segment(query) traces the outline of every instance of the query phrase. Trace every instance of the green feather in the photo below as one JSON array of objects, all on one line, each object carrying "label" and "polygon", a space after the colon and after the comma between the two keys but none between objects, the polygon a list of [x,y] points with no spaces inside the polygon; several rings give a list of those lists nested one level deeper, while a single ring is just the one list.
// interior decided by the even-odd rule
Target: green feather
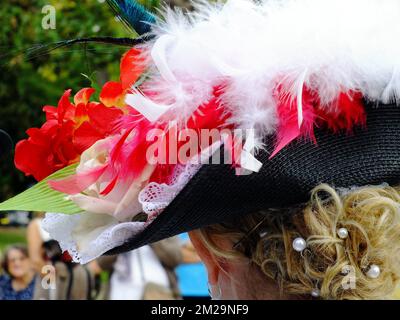
[{"label": "green feather", "polygon": [[66,199],[66,194],[51,189],[47,182],[50,180],[63,179],[76,173],[77,164],[73,164],[56,172],[27,190],[1,203],[0,204],[0,211],[6,211],[21,210],[28,211],[51,212],[69,214],[75,214],[83,211],[71,201]]}]

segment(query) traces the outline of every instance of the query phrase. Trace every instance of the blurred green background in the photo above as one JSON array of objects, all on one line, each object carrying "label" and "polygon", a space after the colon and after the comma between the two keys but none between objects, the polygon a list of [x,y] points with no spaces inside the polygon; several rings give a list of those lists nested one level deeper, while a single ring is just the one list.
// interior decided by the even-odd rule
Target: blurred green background
[{"label": "blurred green background", "polygon": [[25,229],[21,228],[2,228],[0,234],[0,252],[4,252],[3,251],[7,245],[11,244],[20,243],[18,244],[25,243],[26,243],[26,233]]},{"label": "blurred green background", "polygon": [[[89,75],[101,84],[109,80],[117,80],[119,72],[119,62],[121,55],[129,48],[100,44],[79,44],[66,48],[61,48],[47,54],[25,55],[26,51],[34,45],[54,43],[61,40],[95,36],[135,37],[115,16],[105,0],[56,1],[48,0],[12,0],[4,3],[0,6],[0,21],[2,28],[0,36],[0,127],[10,134],[15,143],[26,137],[25,131],[31,127],[40,127],[45,120],[42,110],[43,105],[57,105],[58,100],[66,89],[72,89],[75,94],[81,87],[90,86],[90,81],[81,74]],[[14,168],[13,154],[0,161],[0,202],[25,189],[36,181],[26,177]],[[56,10],[56,29],[46,30],[42,28],[42,20],[45,16],[41,9],[46,5],[52,5]],[[145,5],[152,8],[159,5],[157,0],[146,0]]]}]

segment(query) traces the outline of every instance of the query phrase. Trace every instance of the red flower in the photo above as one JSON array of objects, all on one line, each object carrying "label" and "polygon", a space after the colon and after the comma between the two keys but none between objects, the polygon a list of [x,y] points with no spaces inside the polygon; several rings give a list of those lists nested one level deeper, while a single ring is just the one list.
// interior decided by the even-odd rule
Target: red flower
[{"label": "red flower", "polygon": [[140,50],[134,48],[130,50],[122,57],[120,67],[121,73],[119,82],[108,82],[104,85],[100,94],[101,103],[88,101],[95,90],[91,88],[84,88],[77,93],[74,98],[74,104],[69,101],[71,90],[67,90],[61,98],[57,107],[46,106],[42,109],[46,114],[46,122],[40,129],[32,128],[27,131],[29,138],[21,141],[17,144],[15,154],[15,166],[27,175],[33,175],[35,179],[40,180],[70,164],[78,162],[82,153],[97,141],[114,133],[117,121],[124,113],[128,113],[128,109],[124,101],[125,95],[129,89],[139,78],[146,67]]},{"label": "red flower", "polygon": [[71,90],[67,90],[60,99],[57,107],[50,106],[46,106],[42,109],[46,114],[46,121],[40,129],[36,128],[32,128],[27,131],[29,138],[21,141],[16,145],[15,156],[15,163],[16,167],[27,175],[33,175],[36,180],[41,180],[54,172],[79,161],[81,153],[97,141],[106,137],[111,133],[114,123],[123,114],[122,110],[113,107],[109,108],[100,103],[88,101],[95,90],[91,88],[84,88],[77,93],[74,98],[74,104],[69,101]]},{"label": "red flower", "polygon": [[144,71],[146,67],[145,61],[141,51],[135,48],[133,48],[123,55],[120,65],[120,82],[116,82],[112,81],[105,83],[102,89],[100,96],[100,101],[105,105],[109,107],[113,106],[123,108],[126,110],[125,95],[134,83],[135,84]]}]

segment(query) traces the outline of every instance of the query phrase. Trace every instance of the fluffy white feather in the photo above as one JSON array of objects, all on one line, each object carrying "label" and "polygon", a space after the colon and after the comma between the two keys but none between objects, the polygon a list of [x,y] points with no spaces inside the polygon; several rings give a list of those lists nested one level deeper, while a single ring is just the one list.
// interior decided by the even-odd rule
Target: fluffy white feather
[{"label": "fluffy white feather", "polygon": [[213,86],[228,78],[228,85],[222,98],[226,106],[232,114],[232,121],[242,128],[256,128],[260,137],[276,129],[276,108],[272,90],[282,81],[294,98],[301,92],[302,83],[317,91],[323,104],[329,104],[343,91],[353,90],[361,92],[366,98],[388,102],[399,102],[400,98],[400,0],[266,0],[258,4],[247,0],[228,0],[225,4],[201,2],[195,3],[196,12],[186,15],[178,11],[167,10],[163,19],[153,29],[156,40],[146,45],[154,60],[151,80],[148,84],[152,91],[157,93],[157,103],[170,104],[171,110],[165,114],[165,119],[190,116],[195,109],[210,98]]}]

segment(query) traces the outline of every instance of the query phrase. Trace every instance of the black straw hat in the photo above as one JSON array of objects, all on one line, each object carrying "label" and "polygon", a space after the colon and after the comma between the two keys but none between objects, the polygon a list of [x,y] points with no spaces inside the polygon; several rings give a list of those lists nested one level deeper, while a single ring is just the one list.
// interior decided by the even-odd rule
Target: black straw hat
[{"label": "black straw hat", "polygon": [[231,165],[204,165],[172,202],[144,231],[121,246],[109,252],[113,254],[135,249],[144,245],[209,225],[223,222],[236,217],[270,208],[285,207],[306,202],[312,189],[320,183],[327,183],[335,187],[347,187],[386,183],[394,185],[400,181],[400,108],[395,105],[378,105],[366,102],[367,123],[366,128],[356,128],[352,134],[334,134],[330,131],[319,129],[315,131],[317,143],[301,141],[295,142],[285,148],[274,157],[269,159],[274,143],[274,137],[270,136],[266,138],[268,148],[255,156],[264,164],[260,171],[246,176],[237,176]]}]

